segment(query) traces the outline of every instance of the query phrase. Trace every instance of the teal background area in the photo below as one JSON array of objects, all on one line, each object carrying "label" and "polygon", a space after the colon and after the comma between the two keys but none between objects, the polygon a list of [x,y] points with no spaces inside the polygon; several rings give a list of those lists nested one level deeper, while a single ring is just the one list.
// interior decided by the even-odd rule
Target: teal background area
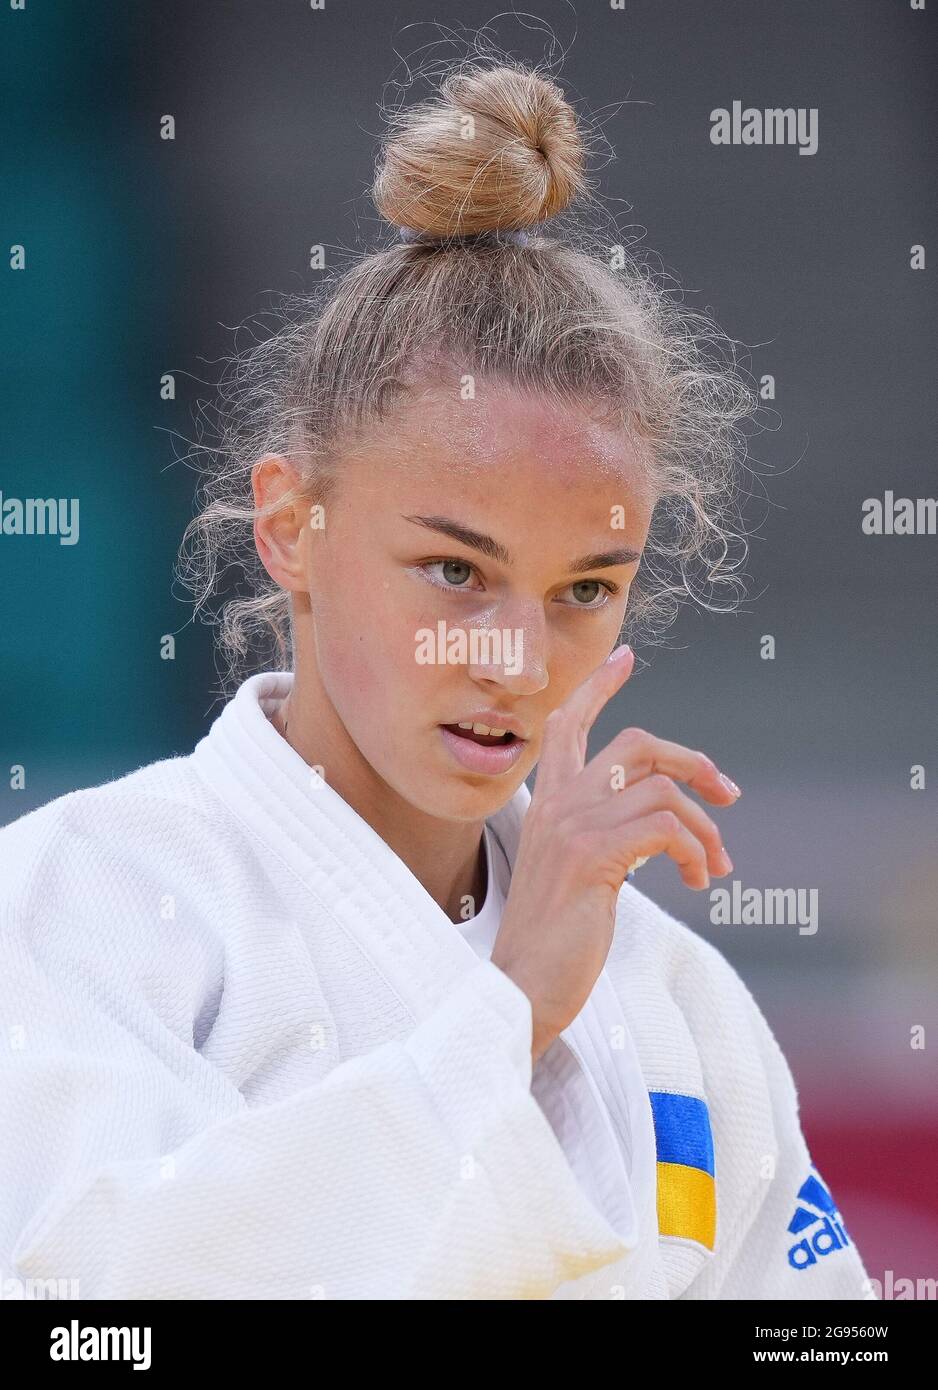
[{"label": "teal background area", "polygon": [[[26,271],[4,273],[1,324],[7,364],[0,383],[3,429],[0,487],[6,497],[78,497],[80,536],[71,547],[50,536],[0,536],[0,710],[0,766],[27,764],[27,804],[191,746],[203,723],[195,692],[212,674],[208,633],[187,627],[190,611],[169,592],[175,548],[191,512],[192,473],[171,463],[163,427],[173,427],[186,401],[160,402],[159,378],[179,341],[181,287],[177,281],[186,228],[172,212],[171,153],[152,136],[153,77],[128,7],[107,4],[2,14],[0,75],[7,112],[3,186],[5,240],[26,246]],[[159,660],[159,636],[179,630],[176,662]]]}]

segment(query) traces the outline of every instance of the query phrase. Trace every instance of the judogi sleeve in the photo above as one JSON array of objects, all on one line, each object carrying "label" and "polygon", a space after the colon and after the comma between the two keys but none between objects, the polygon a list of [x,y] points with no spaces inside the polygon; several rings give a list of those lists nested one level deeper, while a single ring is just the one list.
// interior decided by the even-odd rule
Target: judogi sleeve
[{"label": "judogi sleeve", "polygon": [[[849,1222],[837,1205],[837,1196],[814,1165],[800,1123],[798,1096],[790,1067],[766,1019],[742,980],[720,956],[719,984],[724,996],[725,1018],[739,1020],[737,1027],[720,1030],[727,1048],[747,1050],[747,1076],[754,1078],[749,1086],[734,1088],[731,1118],[725,1127],[724,1156],[734,1182],[746,1171],[745,1196],[733,1208],[732,1225],[719,1231],[714,1258],[681,1296],[688,1299],[757,1300],[869,1300],[877,1297],[850,1231]],[[774,1144],[763,1153],[746,1141],[754,1132],[756,1115],[768,1115]],[[745,1168],[730,1169],[735,1152],[746,1153]],[[716,1175],[719,1212],[720,1170]]]},{"label": "judogi sleeve", "polygon": [[134,1024],[149,1007],[144,996],[128,1011],[113,1007],[113,982],[90,975],[64,981],[51,977],[8,912],[0,930],[0,1269],[36,1289],[49,1280],[74,1280],[72,1296],[83,1298],[470,1299],[546,1298],[558,1284],[618,1260],[628,1247],[582,1191],[530,1088],[532,1016],[528,997],[488,959],[468,969],[441,1004],[406,1037],[339,1064],[318,1083],[273,1104],[249,1107],[234,1083],[203,1058],[184,1080],[166,1061],[178,1037],[154,1044],[161,1034]]}]

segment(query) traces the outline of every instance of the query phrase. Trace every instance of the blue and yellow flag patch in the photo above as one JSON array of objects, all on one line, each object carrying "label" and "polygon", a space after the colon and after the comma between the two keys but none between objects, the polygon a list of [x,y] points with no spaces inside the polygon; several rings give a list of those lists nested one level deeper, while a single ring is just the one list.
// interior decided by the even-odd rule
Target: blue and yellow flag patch
[{"label": "blue and yellow flag patch", "polygon": [[687,1095],[653,1090],[650,1094],[657,1148],[657,1210],[660,1235],[691,1239],[713,1251],[716,1231],[716,1204],[713,1143],[707,1104],[702,1099]]}]

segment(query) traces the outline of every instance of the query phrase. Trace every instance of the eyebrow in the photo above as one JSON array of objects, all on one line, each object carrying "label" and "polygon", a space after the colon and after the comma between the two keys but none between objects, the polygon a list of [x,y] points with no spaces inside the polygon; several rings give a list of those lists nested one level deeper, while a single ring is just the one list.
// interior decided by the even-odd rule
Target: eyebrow
[{"label": "eyebrow", "polygon": [[[478,532],[452,519],[437,515],[425,516],[424,515],[403,516],[405,520],[443,534],[469,547],[477,550],[506,567],[513,567],[514,562],[510,552],[502,544],[486,534]],[[628,548],[623,547],[607,551],[588,554],[568,565],[568,573],[580,573],[591,570],[631,564],[639,561],[640,553]]]}]

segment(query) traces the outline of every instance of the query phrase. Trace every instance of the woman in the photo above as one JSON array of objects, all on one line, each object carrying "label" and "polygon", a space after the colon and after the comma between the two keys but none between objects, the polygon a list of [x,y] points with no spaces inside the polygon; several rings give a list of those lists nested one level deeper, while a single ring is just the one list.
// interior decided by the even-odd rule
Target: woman
[{"label": "woman", "polygon": [[478,63],[451,71],[435,100],[396,116],[375,183],[376,206],[401,235],[341,275],[324,300],[238,364],[235,410],[212,469],[185,574],[202,603],[246,536],[258,563],[255,592],[225,607],[220,640],[237,666],[266,630],[278,660],[245,680],[193,752],[53,801],[0,832],[3,861],[4,1130],[0,1264],[22,1281],[70,1280],[81,1298],[864,1298],[864,1266],[805,1146],[788,1066],[751,994],[721,954],[625,881],[650,855],[668,854],[693,890],[733,870],[714,819],[679,784],[722,810],[740,791],[703,753],[629,727],[587,763],[587,732],[634,667],[623,624],[665,617],[701,560],[715,592],[737,582],[726,559],[735,425],[751,402],[735,373],[706,368],[690,324],[626,258],[617,267],[533,230],[585,192],[585,147],[574,113],[553,81],[514,65]]}]

